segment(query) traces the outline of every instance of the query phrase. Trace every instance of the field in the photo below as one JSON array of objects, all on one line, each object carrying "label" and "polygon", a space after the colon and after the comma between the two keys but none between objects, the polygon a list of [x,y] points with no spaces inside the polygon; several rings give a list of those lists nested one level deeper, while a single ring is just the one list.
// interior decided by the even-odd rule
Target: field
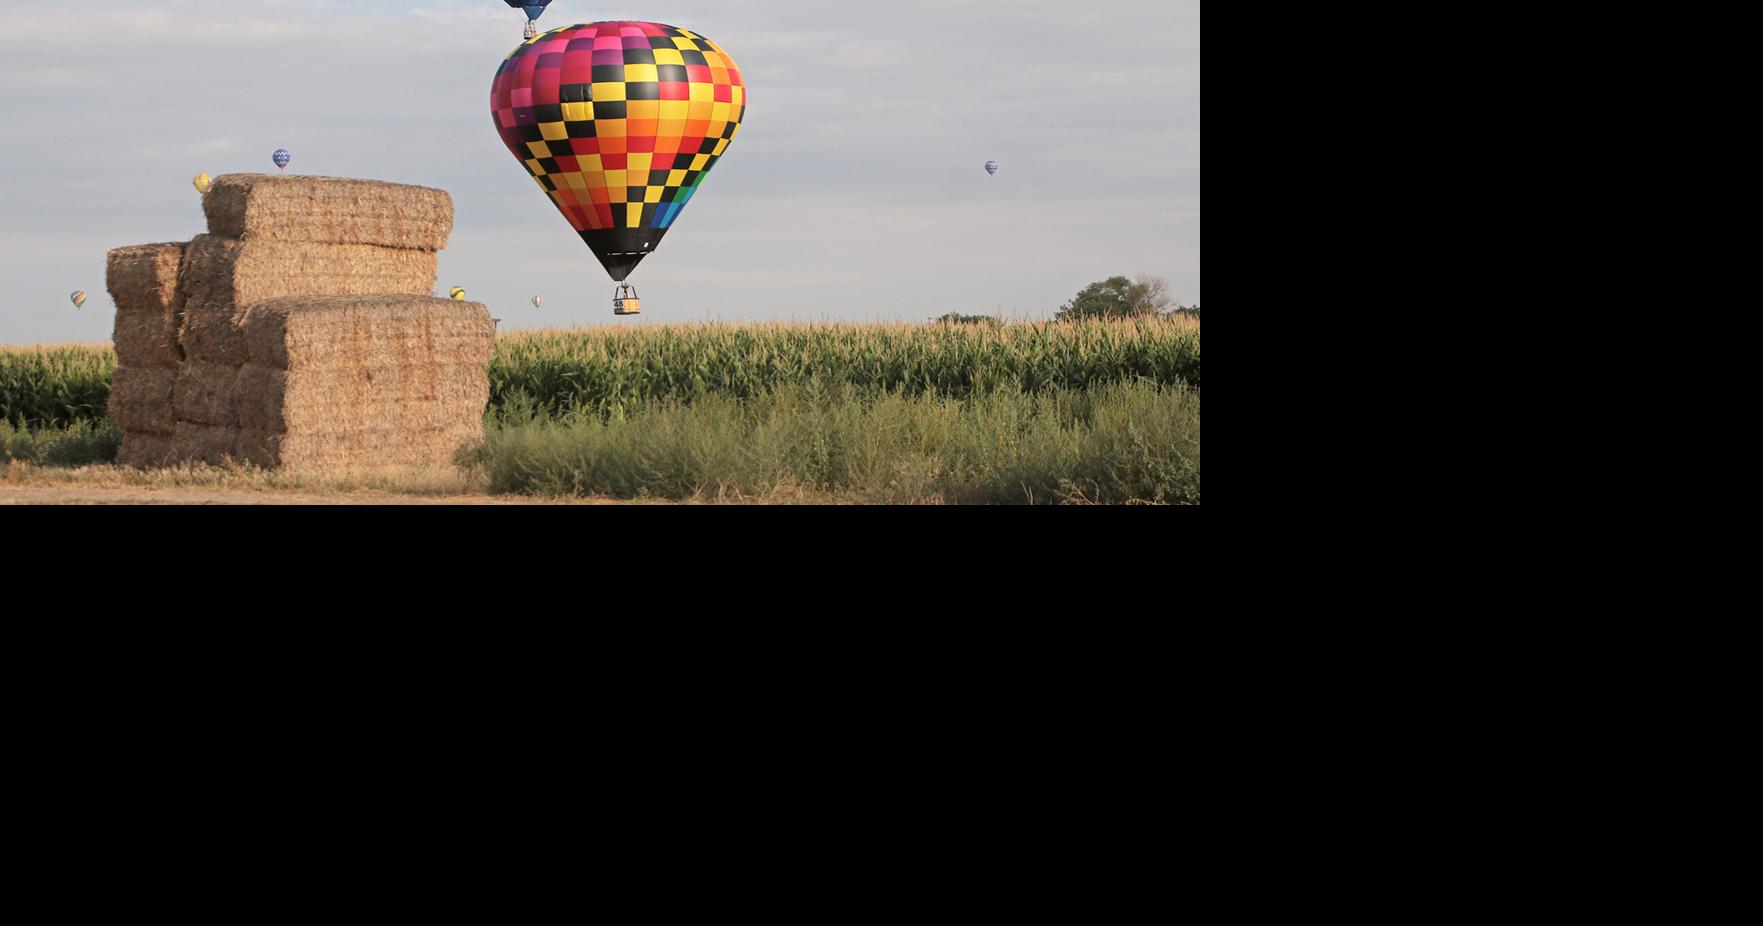
[{"label": "field", "polygon": [[256,492],[373,493],[454,499],[478,495],[678,500],[936,503],[1199,503],[1200,326],[1196,319],[977,325],[724,324],[515,332],[502,335],[489,369],[492,393],[484,445],[462,449],[457,470],[393,479],[305,478],[234,468],[132,472],[113,467],[118,434],[103,414],[114,358],[104,344],[0,349],[0,493],[74,486]]}]

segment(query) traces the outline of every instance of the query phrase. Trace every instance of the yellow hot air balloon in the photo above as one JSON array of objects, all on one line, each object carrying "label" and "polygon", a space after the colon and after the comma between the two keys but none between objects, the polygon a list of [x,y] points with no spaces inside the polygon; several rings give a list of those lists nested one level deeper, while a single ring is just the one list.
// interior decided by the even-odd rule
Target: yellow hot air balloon
[{"label": "yellow hot air balloon", "polygon": [[450,298],[456,301],[463,301],[467,292],[463,288],[457,287],[453,287],[450,291]]},{"label": "yellow hot air balloon", "polygon": [[206,194],[210,190],[212,179],[205,173],[199,173],[193,179],[193,184],[199,193]]}]

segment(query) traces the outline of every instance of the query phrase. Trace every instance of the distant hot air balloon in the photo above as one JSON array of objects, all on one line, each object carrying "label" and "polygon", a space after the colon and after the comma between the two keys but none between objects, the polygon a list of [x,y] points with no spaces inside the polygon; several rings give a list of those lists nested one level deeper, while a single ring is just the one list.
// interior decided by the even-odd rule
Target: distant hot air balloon
[{"label": "distant hot air balloon", "polygon": [[536,23],[552,0],[538,0],[538,2],[524,2],[524,0],[504,0],[510,7],[524,10],[527,15],[528,19],[525,29],[525,37],[530,39],[537,35]]},{"label": "distant hot air balloon", "polygon": [[456,301],[463,301],[467,292],[463,288],[457,287],[453,287],[449,292],[450,298]]},{"label": "distant hot air balloon", "polygon": [[541,296],[535,295],[532,300],[532,303],[536,309],[541,307],[543,300]]},{"label": "distant hot air balloon", "polygon": [[279,169],[284,170],[291,161],[291,154],[285,149],[279,149],[274,152],[272,159]]},{"label": "distant hot air balloon", "polygon": [[209,192],[211,185],[211,178],[205,173],[199,173],[193,179],[193,183],[198,192],[202,194]]},{"label": "distant hot air balloon", "polygon": [[995,161],[988,161],[984,166],[989,175],[994,175],[998,172],[1000,165]]},{"label": "distant hot air balloon", "polygon": [[501,138],[616,281],[623,281],[656,247],[738,132],[747,106],[744,85],[739,67],[716,43],[692,31],[650,22],[601,22],[563,27],[516,48],[498,70],[492,88],[492,116]]},{"label": "distant hot air balloon", "polygon": [[76,309],[82,308],[87,300],[86,292],[82,291],[76,291],[70,294],[70,299],[76,307]]}]

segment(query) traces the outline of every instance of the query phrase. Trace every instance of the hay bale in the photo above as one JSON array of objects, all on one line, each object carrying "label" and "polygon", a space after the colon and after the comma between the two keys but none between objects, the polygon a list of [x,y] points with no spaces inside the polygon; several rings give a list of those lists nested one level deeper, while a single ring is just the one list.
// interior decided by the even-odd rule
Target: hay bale
[{"label": "hay bale", "polygon": [[371,245],[436,252],[446,246],[453,220],[453,203],[446,192],[429,188],[373,181],[318,177],[247,174],[216,177],[203,203],[210,233],[243,240]]},{"label": "hay bale", "polygon": [[201,360],[189,360],[178,372],[173,394],[175,421],[203,425],[237,428],[238,420],[236,395],[239,379],[239,368]]},{"label": "hay bale", "polygon": [[177,369],[121,365],[114,369],[107,414],[127,435],[150,433],[168,436],[174,433],[174,388],[179,374]]},{"label": "hay bale", "polygon": [[151,433],[125,430],[117,457],[117,465],[142,469],[163,466],[173,462],[175,456],[174,447],[175,439],[172,434]]},{"label": "hay bale", "polygon": [[175,367],[181,360],[175,335],[180,325],[184,299],[179,285],[182,260],[187,246],[184,242],[135,246],[111,250],[107,256],[107,288],[117,306],[113,338],[119,364]]},{"label": "hay bale", "polygon": [[191,243],[183,263],[181,286],[187,298],[179,341],[185,357],[240,366],[248,357],[236,326],[245,307],[255,302],[313,293],[345,295],[428,295],[434,284],[438,257],[432,252],[363,245],[336,245],[278,242],[248,242],[212,235],[200,235]]},{"label": "hay bale", "polygon": [[114,249],[107,253],[107,288],[119,313],[138,313],[161,314],[175,311],[180,302],[177,286],[181,262],[187,243],[163,243],[134,246]]},{"label": "hay bale", "polygon": [[218,465],[228,461],[242,459],[238,450],[240,433],[236,427],[214,426],[179,420],[176,424],[172,442],[172,447],[168,462],[175,463],[203,463]]},{"label": "hay bale", "polygon": [[280,299],[252,305],[241,322],[250,363],[286,370],[313,370],[328,366],[356,366],[367,363],[381,369],[405,365],[409,362],[484,366],[494,349],[494,326],[483,304],[422,297],[356,298],[325,296]]},{"label": "hay bale", "polygon": [[460,447],[483,440],[481,420],[476,427],[420,429],[396,428],[344,431],[276,432],[247,429],[239,432],[235,445],[236,458],[266,467],[303,471],[337,471],[452,464]]}]

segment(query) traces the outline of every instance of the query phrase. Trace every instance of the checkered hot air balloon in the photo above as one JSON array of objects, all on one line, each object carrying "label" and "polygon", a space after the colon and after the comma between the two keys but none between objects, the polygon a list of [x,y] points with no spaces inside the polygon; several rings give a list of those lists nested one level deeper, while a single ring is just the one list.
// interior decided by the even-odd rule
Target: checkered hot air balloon
[{"label": "checkered hot air balloon", "polygon": [[989,175],[994,175],[998,172],[1000,165],[995,161],[989,161],[983,166]]},{"label": "checkered hot air balloon", "polygon": [[87,300],[87,294],[83,291],[76,291],[70,294],[70,299],[77,309],[83,308],[83,306]]},{"label": "checkered hot air balloon", "polygon": [[291,154],[285,149],[279,149],[274,152],[272,158],[278,169],[284,170],[291,161]]},{"label": "checkered hot air balloon", "polygon": [[620,21],[573,25],[555,29],[519,46],[499,67],[492,86],[492,117],[503,141],[615,280],[622,282],[656,247],[736,136],[745,114],[746,96],[741,73],[734,61],[714,42],[690,30],[657,23]]},{"label": "checkered hot air balloon", "polygon": [[466,295],[466,291],[462,288],[458,287],[452,287],[449,292],[450,298],[456,301],[463,301]]}]

